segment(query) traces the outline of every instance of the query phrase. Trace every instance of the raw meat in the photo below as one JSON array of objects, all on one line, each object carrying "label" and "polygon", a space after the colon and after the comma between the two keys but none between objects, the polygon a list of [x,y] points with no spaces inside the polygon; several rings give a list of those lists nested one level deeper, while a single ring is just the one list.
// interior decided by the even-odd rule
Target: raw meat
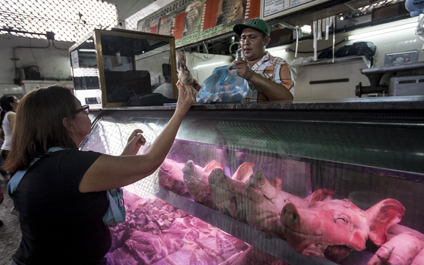
[{"label": "raw meat", "polygon": [[218,168],[223,169],[223,165],[219,163],[214,160],[210,162],[203,168],[198,166],[193,163],[190,159],[185,165],[183,169],[183,174],[184,182],[188,191],[191,195],[194,201],[200,202],[209,207],[213,209],[213,204],[209,187],[208,177],[210,173],[213,169]]},{"label": "raw meat", "polygon": [[[311,195],[304,199],[283,191],[274,187],[270,183],[261,172],[255,172],[249,178],[245,177],[253,171],[254,163],[244,163],[238,169],[232,178],[225,175],[222,170],[218,169],[214,170],[209,176],[209,183],[213,202],[222,213],[227,214],[239,220],[247,223],[261,230],[279,237],[284,237],[282,230],[280,219],[281,210],[287,202],[294,202],[297,204],[306,206],[312,201],[323,199],[326,196],[333,195],[335,192],[328,190],[318,190]],[[248,179],[247,183],[237,180],[240,179],[245,181]],[[273,181],[278,185],[279,181]]]},{"label": "raw meat", "polygon": [[205,253],[200,246],[192,243],[186,243],[183,247],[176,252],[153,264],[158,265],[186,265],[184,264],[191,265],[213,265],[218,264],[214,260]]},{"label": "raw meat", "polygon": [[235,254],[228,259],[224,262],[218,265],[259,265],[257,264],[264,265],[288,265],[288,264],[280,260],[265,252],[251,246],[246,250]]},{"label": "raw meat", "polygon": [[[188,85],[194,88],[195,92],[200,90],[200,86],[197,81],[193,77],[187,67],[186,62],[186,57],[185,55],[182,51],[178,50],[176,52],[177,65],[179,82],[183,85]],[[193,95],[194,97],[197,95]]]},{"label": "raw meat", "polygon": [[151,233],[147,233],[138,231],[135,231],[129,240],[127,240],[126,245],[131,252],[140,260],[153,262],[162,259],[168,255],[168,249],[159,236],[153,235]]},{"label": "raw meat", "polygon": [[[127,210],[127,221],[111,229],[112,239],[114,243],[114,249],[109,252],[107,256],[110,264],[114,265],[123,264],[170,264],[177,265],[196,264],[215,265],[223,262],[230,257],[248,247],[244,242],[227,234],[199,219],[190,216],[186,213],[159,199],[152,197],[141,198],[125,190],[124,197]],[[127,203],[134,203],[131,207]]]},{"label": "raw meat", "polygon": [[228,234],[223,232],[219,232],[221,233],[217,233],[216,239],[217,243],[217,245],[220,249],[222,252],[222,257],[225,261],[226,260],[231,257],[234,253],[237,253],[237,251],[242,251],[247,249],[248,245],[243,242],[243,241]]},{"label": "raw meat", "polygon": [[253,171],[252,169],[256,164],[252,162],[246,162],[239,166],[239,167],[231,179],[223,173],[222,169],[216,169],[209,175],[208,180],[210,187],[212,198],[212,200],[219,210],[221,212],[229,215],[244,222],[246,218],[243,205],[245,196],[244,191],[246,187],[246,182],[248,178]]},{"label": "raw meat", "polygon": [[193,102],[196,102],[196,98],[197,94],[201,87],[198,83],[193,77],[187,67],[186,62],[186,57],[184,53],[178,50],[176,52],[177,63],[178,75],[179,82],[178,80],[177,85],[179,87],[184,87],[187,91],[188,89],[191,91],[192,99],[193,97]]},{"label": "raw meat", "polygon": [[249,178],[253,173],[253,167],[255,167],[255,162],[246,162],[241,165],[238,168],[232,177],[234,179],[243,182],[247,182]]},{"label": "raw meat", "polygon": [[285,204],[290,202],[296,205],[307,206],[311,200],[321,200],[327,195],[334,195],[333,191],[324,189],[316,191],[305,199],[299,197],[275,188],[270,183],[265,177],[262,172],[255,172],[249,179],[245,191],[244,211],[246,214],[246,220],[249,225],[256,227],[265,232],[270,233],[278,237],[284,238],[284,234],[282,230],[280,219],[281,210],[282,210]]},{"label": "raw meat", "polygon": [[386,199],[376,204],[366,211],[363,211],[347,199],[341,200],[335,200],[327,199],[323,201],[318,201],[319,197],[310,200],[307,206],[298,206],[293,203],[286,204],[282,210],[281,215],[281,222],[284,234],[290,247],[296,251],[305,255],[314,255],[323,258],[325,257],[336,262],[344,258],[353,250],[361,250],[365,249],[365,242],[369,237],[377,246],[386,242],[388,229],[393,225],[399,222],[404,213],[404,207],[397,201],[393,199]]},{"label": "raw meat", "polygon": [[140,264],[136,258],[134,257],[133,253],[129,251],[126,247],[121,247],[123,248],[119,248],[114,251],[107,254],[108,264],[111,265],[118,265],[125,264],[132,265],[136,265]]},{"label": "raw meat", "polygon": [[166,158],[160,167],[158,175],[159,179],[159,185],[165,189],[173,192],[176,194],[186,197],[191,197],[186,188],[184,181],[182,169],[183,169],[186,163],[179,163],[171,159]]},{"label": "raw meat", "polygon": [[420,265],[424,264],[424,235],[415,230],[406,227],[401,225],[395,224],[389,228],[387,242],[382,245],[366,265],[382,265],[386,264],[409,265],[407,264],[416,265]]}]

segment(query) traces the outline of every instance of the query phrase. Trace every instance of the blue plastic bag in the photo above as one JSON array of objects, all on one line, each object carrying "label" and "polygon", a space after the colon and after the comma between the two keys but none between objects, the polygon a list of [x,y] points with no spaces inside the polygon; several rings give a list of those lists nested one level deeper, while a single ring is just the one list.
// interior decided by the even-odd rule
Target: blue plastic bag
[{"label": "blue plastic bag", "polygon": [[223,103],[234,102],[240,102],[246,97],[250,96],[252,93],[247,80],[237,75],[236,70],[228,70],[234,64],[226,66],[218,67],[214,69],[212,75],[207,78],[203,83],[196,97],[196,101],[200,103],[210,103],[219,102]]}]

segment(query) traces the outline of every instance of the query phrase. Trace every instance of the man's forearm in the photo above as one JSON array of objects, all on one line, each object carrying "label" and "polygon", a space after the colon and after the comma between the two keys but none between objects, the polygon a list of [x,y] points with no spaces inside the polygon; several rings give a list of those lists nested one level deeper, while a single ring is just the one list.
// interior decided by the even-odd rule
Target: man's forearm
[{"label": "man's forearm", "polygon": [[293,96],[287,88],[268,79],[257,73],[254,73],[250,79],[251,82],[260,89],[262,93],[263,93],[267,96],[269,100],[293,100]]}]

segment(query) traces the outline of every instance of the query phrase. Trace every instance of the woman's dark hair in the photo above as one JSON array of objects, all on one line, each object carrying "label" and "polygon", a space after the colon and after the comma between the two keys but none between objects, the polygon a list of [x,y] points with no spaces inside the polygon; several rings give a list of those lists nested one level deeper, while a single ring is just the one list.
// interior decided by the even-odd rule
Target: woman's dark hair
[{"label": "woman's dark hair", "polygon": [[34,158],[44,156],[50,147],[57,147],[77,149],[77,146],[70,136],[63,123],[63,118],[73,119],[73,114],[76,110],[75,98],[72,94],[69,88],[59,85],[39,88],[30,92],[23,97],[18,106],[16,113],[16,118],[12,137],[11,148],[4,166],[5,169],[11,172],[27,169]]},{"label": "woman's dark hair", "polygon": [[11,103],[15,103],[14,102],[15,97],[11,95],[5,95],[0,98],[0,106],[2,110],[1,113],[0,122],[1,126],[0,127],[2,126],[2,123],[6,113],[9,111],[12,111],[13,109],[11,105]]}]

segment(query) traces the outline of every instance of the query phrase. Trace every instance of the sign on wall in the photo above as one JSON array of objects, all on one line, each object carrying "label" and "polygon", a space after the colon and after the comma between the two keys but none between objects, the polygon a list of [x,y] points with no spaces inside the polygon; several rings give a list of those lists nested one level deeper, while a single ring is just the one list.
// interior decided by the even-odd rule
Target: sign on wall
[{"label": "sign on wall", "polygon": [[268,20],[274,18],[283,16],[295,12],[299,11],[306,8],[311,7],[324,2],[331,1],[329,0],[262,0],[261,7],[261,19]]},{"label": "sign on wall", "polygon": [[138,21],[137,26],[137,30],[139,31],[164,35],[174,35],[176,47],[180,47],[219,35],[231,32],[234,25],[239,23],[243,23],[249,19],[259,17],[260,15],[260,0],[179,0],[165,6],[151,15]]}]

